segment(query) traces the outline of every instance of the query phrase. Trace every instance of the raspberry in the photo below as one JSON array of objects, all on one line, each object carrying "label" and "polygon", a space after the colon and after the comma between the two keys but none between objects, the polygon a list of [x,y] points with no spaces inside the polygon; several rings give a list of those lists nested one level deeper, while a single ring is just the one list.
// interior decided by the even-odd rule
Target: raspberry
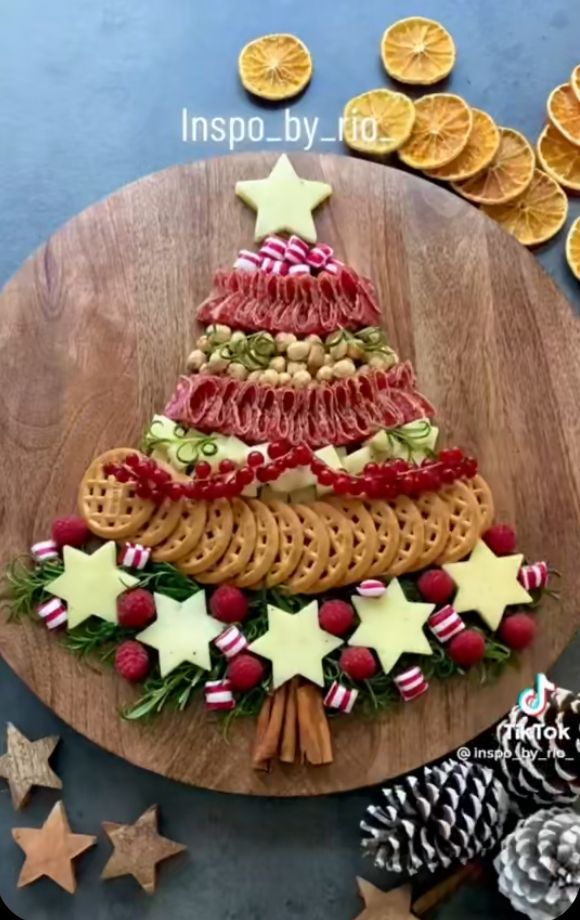
[{"label": "raspberry", "polygon": [[52,538],[59,548],[66,545],[77,547],[83,546],[88,540],[91,535],[91,533],[84,519],[76,515],[71,515],[54,519],[52,526]]},{"label": "raspberry", "polygon": [[516,534],[511,526],[503,524],[497,524],[488,529],[483,535],[483,539],[490,549],[498,556],[503,556],[513,554],[516,548]]},{"label": "raspberry", "polygon": [[218,587],[212,595],[209,604],[211,613],[214,618],[225,623],[241,622],[245,620],[248,614],[249,607],[247,599],[241,590],[233,586],[224,584]]},{"label": "raspberry", "polygon": [[447,648],[449,657],[462,669],[468,669],[483,659],[485,652],[485,641],[483,636],[478,631],[466,629],[453,638],[449,643]]},{"label": "raspberry", "polygon": [[498,631],[498,637],[505,645],[514,650],[520,651],[528,647],[533,641],[535,637],[537,629],[535,620],[528,614],[522,612],[511,615],[505,618],[502,622]]},{"label": "raspberry", "polygon": [[424,572],[420,577],[417,584],[419,591],[424,599],[429,602],[439,605],[445,604],[451,597],[455,589],[454,583],[449,575],[444,571],[440,569],[432,569]]},{"label": "raspberry", "polygon": [[131,682],[137,682],[143,680],[149,672],[150,662],[148,654],[143,645],[131,639],[120,644],[116,650],[114,662],[115,669],[122,677]]},{"label": "raspberry", "polygon": [[361,681],[370,678],[376,673],[377,665],[374,657],[371,651],[366,648],[356,648],[352,647],[344,650],[341,654],[339,664],[343,672],[356,681]]},{"label": "raspberry", "polygon": [[147,625],[154,619],[155,613],[155,604],[153,595],[148,591],[142,588],[135,588],[120,595],[117,601],[118,622],[120,626],[127,628],[141,628]]},{"label": "raspberry", "polygon": [[353,626],[354,620],[354,612],[352,606],[346,602],[341,600],[330,600],[323,603],[319,612],[319,621],[321,628],[336,636],[342,636]]},{"label": "raspberry", "polygon": [[257,658],[251,654],[243,653],[233,658],[228,665],[227,672],[227,677],[230,681],[233,690],[239,692],[244,692],[249,690],[258,685],[262,680],[264,676],[265,670],[263,663]]}]

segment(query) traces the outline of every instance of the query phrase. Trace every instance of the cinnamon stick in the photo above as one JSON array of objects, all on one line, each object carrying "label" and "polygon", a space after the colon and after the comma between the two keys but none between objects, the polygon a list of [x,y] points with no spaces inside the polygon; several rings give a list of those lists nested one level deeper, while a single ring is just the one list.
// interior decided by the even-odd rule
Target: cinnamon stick
[{"label": "cinnamon stick", "polygon": [[256,730],[254,742],[253,763],[254,769],[259,770],[268,771],[269,767],[268,760],[259,759],[258,754],[263,744],[264,737],[265,737],[270,719],[272,704],[272,696],[268,694],[265,698],[259,713],[256,726]]},{"label": "cinnamon stick", "polygon": [[290,683],[287,695],[282,738],[280,753],[280,761],[286,763],[294,763],[296,757],[297,739],[297,693],[299,682],[299,678],[294,677]]},{"label": "cinnamon stick", "polygon": [[313,765],[332,763],[332,747],[329,729],[320,691],[312,683],[307,683],[297,689],[297,706],[301,763],[307,762]]},{"label": "cinnamon stick", "polygon": [[286,704],[287,689],[287,685],[285,684],[274,692],[269,717],[268,725],[260,743],[256,746],[254,754],[254,762],[261,762],[270,760],[277,754],[282,732],[283,721]]}]

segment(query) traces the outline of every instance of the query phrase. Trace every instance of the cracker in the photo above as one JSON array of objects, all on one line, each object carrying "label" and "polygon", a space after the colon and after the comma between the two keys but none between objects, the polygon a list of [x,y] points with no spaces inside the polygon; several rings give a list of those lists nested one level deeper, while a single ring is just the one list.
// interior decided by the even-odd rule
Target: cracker
[{"label": "cracker", "polygon": [[493,496],[490,487],[480,474],[478,474],[466,483],[475,496],[479,507],[480,515],[480,526],[479,533],[480,535],[492,526],[495,512]]},{"label": "cracker", "polygon": [[244,569],[238,576],[234,583],[237,587],[244,588],[250,587],[260,581],[271,568],[278,554],[280,536],[276,519],[269,507],[262,501],[254,499],[246,499],[247,503],[254,516],[256,525],[256,539],[253,553]]},{"label": "cracker", "polygon": [[329,503],[339,510],[348,519],[353,535],[353,548],[345,575],[340,584],[345,585],[360,581],[374,560],[378,550],[378,535],[372,517],[361,500],[334,497],[328,499]]},{"label": "cracker", "polygon": [[411,569],[419,558],[424,548],[425,536],[425,530],[422,517],[416,505],[409,497],[401,495],[389,503],[397,518],[400,530],[400,539],[397,553],[387,572],[392,577],[398,577]]},{"label": "cracker", "polygon": [[152,558],[158,562],[175,562],[188,555],[198,543],[206,526],[207,514],[207,502],[179,501],[179,517],[176,525],[164,541],[153,547]]},{"label": "cracker", "polygon": [[93,460],[80,483],[78,494],[78,507],[80,513],[93,533],[105,539],[117,540],[130,536],[139,530],[151,517],[155,510],[155,505],[152,501],[138,497],[133,483],[120,483],[114,476],[105,476],[104,469],[105,464],[123,462],[128,456],[139,452],[128,448],[118,448],[106,452]]},{"label": "cracker", "polygon": [[322,520],[309,505],[299,503],[291,505],[299,520],[303,533],[303,547],[298,564],[295,569],[285,581],[291,593],[300,593],[308,591],[322,575],[327,568],[330,550],[330,540],[328,531]]},{"label": "cracker", "polygon": [[449,535],[449,519],[450,515],[449,506],[435,492],[428,492],[413,500],[422,518],[424,526],[424,541],[422,551],[419,557],[407,571],[416,571],[428,567],[440,556],[444,549]]},{"label": "cracker", "polygon": [[295,571],[303,551],[304,537],[300,520],[293,506],[277,500],[272,500],[265,503],[275,518],[279,537],[279,542],[276,556],[265,578],[266,587],[274,587],[285,582],[290,575]]},{"label": "cracker", "polygon": [[233,525],[230,540],[223,555],[213,564],[196,573],[196,580],[202,583],[213,584],[223,583],[231,580],[243,571],[254,552],[256,546],[257,530],[256,519],[245,500],[238,498],[231,498],[231,503],[233,518]]},{"label": "cracker", "polygon": [[354,540],[353,528],[349,525],[349,521],[341,511],[325,501],[313,502],[310,506],[323,522],[327,529],[330,542],[330,547],[327,567],[320,577],[309,589],[307,593],[323,593],[340,584],[346,575],[350,560],[353,554]]},{"label": "cracker", "polygon": [[141,529],[131,535],[133,541],[147,547],[154,547],[165,541],[173,532],[179,524],[182,512],[182,502],[166,498],[158,505],[150,519],[143,525]]},{"label": "cracker", "polygon": [[226,499],[219,499],[207,503],[207,518],[201,534],[197,542],[187,554],[180,557],[176,564],[178,568],[186,574],[193,575],[205,570],[218,561],[223,555],[228,547],[232,535],[233,525],[233,513],[231,503]]},{"label": "cracker", "polygon": [[364,506],[369,512],[374,523],[378,541],[376,553],[368,570],[363,574],[363,578],[375,578],[387,572],[389,567],[396,557],[400,540],[400,529],[398,520],[393,510],[386,501],[376,500],[364,500]]},{"label": "cracker", "polygon": [[449,522],[449,535],[441,555],[436,560],[439,565],[458,561],[466,557],[473,549],[479,537],[481,522],[481,516],[478,503],[472,490],[464,483],[459,480],[442,488],[439,493],[440,497],[447,503],[450,513]]}]

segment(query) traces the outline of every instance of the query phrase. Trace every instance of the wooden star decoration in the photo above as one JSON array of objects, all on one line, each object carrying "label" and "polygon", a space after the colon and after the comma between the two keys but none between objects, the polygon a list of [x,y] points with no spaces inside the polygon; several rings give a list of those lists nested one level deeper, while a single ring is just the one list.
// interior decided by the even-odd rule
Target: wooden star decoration
[{"label": "wooden star decoration", "polygon": [[0,777],[8,782],[13,805],[17,810],[25,806],[33,787],[42,787],[54,789],[62,789],[62,781],[47,763],[54,751],[60,739],[55,736],[46,737],[32,742],[11,723],[7,723],[6,753],[0,757]]},{"label": "wooden star decoration", "polygon": [[131,874],[148,894],[154,893],[156,886],[156,870],[157,864],[186,850],[186,846],[159,835],[157,823],[157,805],[151,806],[133,825],[123,825],[105,821],[102,826],[113,845],[114,850],[101,875],[101,879],[109,879]]},{"label": "wooden star decoration", "polygon": [[507,606],[531,603],[532,598],[518,580],[518,575],[523,559],[523,555],[517,554],[500,557],[496,556],[483,540],[479,540],[468,561],[444,564],[443,568],[451,577],[458,589],[452,605],[458,613],[475,610],[493,632],[498,629]]},{"label": "wooden star decoration", "polygon": [[397,889],[387,892],[382,891],[364,879],[358,877],[357,882],[360,895],[365,904],[365,909],[354,920],[418,920],[411,912],[411,889],[409,885],[405,885]]},{"label": "wooden star decoration", "polygon": [[42,828],[12,828],[13,839],[24,852],[26,857],[17,883],[19,888],[28,885],[42,877],[47,877],[71,894],[76,891],[76,880],[72,861],[95,844],[97,837],[72,833],[62,801],[58,802],[53,808]]},{"label": "wooden star decoration", "polygon": [[296,234],[308,242],[314,243],[316,239],[316,230],[311,211],[332,194],[332,188],[328,183],[306,180],[299,177],[286,154],[282,154],[278,160],[268,177],[264,179],[238,181],[235,188],[236,195],[257,212],[255,231],[255,241],[260,241],[269,235],[284,232]]}]

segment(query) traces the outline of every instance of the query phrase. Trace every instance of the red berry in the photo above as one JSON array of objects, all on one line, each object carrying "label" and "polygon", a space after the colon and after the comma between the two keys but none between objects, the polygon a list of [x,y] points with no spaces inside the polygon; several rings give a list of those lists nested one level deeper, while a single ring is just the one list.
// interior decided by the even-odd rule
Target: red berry
[{"label": "red berry", "polygon": [[123,467],[119,467],[114,474],[118,482],[123,483],[127,483],[132,477],[130,471]]},{"label": "red berry", "polygon": [[286,440],[282,440],[272,442],[269,446],[267,451],[270,459],[275,460],[280,458],[288,453],[290,445]]},{"label": "red berry", "polygon": [[241,590],[236,587],[224,584],[216,589],[213,593],[210,600],[209,605],[212,616],[219,621],[226,623],[241,622],[245,620],[249,612],[249,608],[247,599]]},{"label": "red berry", "polygon": [[364,488],[364,484],[362,479],[358,478],[351,478],[350,483],[350,494],[355,495],[362,495]]},{"label": "red berry", "polygon": [[230,681],[233,690],[239,692],[245,692],[255,687],[263,680],[265,672],[264,664],[252,654],[242,653],[232,659],[229,663],[227,669],[227,677]]},{"label": "red berry", "polygon": [[347,495],[350,491],[351,480],[349,476],[344,474],[338,476],[334,481],[334,492],[338,495]]},{"label": "red berry", "polygon": [[397,472],[391,464],[384,464],[379,467],[379,475],[382,482],[388,484],[392,484],[396,483],[397,479]]},{"label": "red berry", "polygon": [[163,485],[169,482],[171,478],[170,473],[160,467],[156,467],[151,474],[151,478],[153,482],[157,485]]},{"label": "red berry", "polygon": [[293,457],[296,461],[297,465],[305,465],[310,462],[312,457],[312,453],[309,447],[305,444],[301,444],[293,449],[292,453]]},{"label": "red berry", "polygon": [[313,456],[310,461],[310,469],[317,477],[321,471],[329,468],[323,461]]},{"label": "red berry", "polygon": [[143,680],[148,674],[150,667],[149,655],[143,645],[136,641],[132,640],[127,640],[119,645],[116,651],[114,662],[115,669],[122,677],[131,682],[137,682]]},{"label": "red berry", "polygon": [[118,597],[117,604],[118,624],[124,628],[143,628],[155,618],[155,603],[153,595],[148,591],[142,588],[136,588],[125,592]]},{"label": "red berry", "polygon": [[440,471],[441,479],[443,483],[453,483],[456,478],[456,472],[454,468],[449,466],[443,466]]},{"label": "red berry", "polygon": [[208,495],[211,500],[223,498],[226,496],[227,488],[225,483],[221,480],[214,480],[208,484]]},{"label": "red berry", "polygon": [[468,669],[482,660],[485,653],[485,640],[481,633],[471,630],[466,629],[454,637],[449,643],[447,647],[447,651],[450,658],[462,669]]},{"label": "red berry", "polygon": [[528,647],[533,641],[535,637],[537,629],[536,622],[531,615],[522,612],[505,617],[500,626],[498,632],[498,636],[501,642],[513,650],[520,651]]},{"label": "red berry", "polygon": [[464,455],[462,450],[456,447],[441,449],[438,453],[438,459],[445,465],[453,466],[459,463],[463,460]]},{"label": "red berry", "polygon": [[103,473],[105,477],[113,476],[116,475],[117,469],[117,465],[110,462],[103,465]]},{"label": "red berry", "polygon": [[136,494],[141,498],[145,499],[149,499],[151,491],[149,485],[144,482],[137,484],[135,490]]},{"label": "red berry", "polygon": [[242,489],[238,484],[235,477],[228,480],[224,483],[223,489],[224,493],[224,497],[232,498],[238,496],[242,490]]},{"label": "red berry", "polygon": [[444,571],[440,569],[432,569],[424,572],[419,578],[417,584],[419,591],[424,599],[430,603],[441,605],[445,604],[451,597],[455,589],[454,583],[449,575]]},{"label": "red berry", "polygon": [[221,460],[218,468],[220,473],[225,474],[232,472],[236,469],[236,464],[231,460],[226,458]]},{"label": "red berry", "polygon": [[364,474],[371,476],[376,476],[380,471],[380,466],[375,462],[370,462],[365,465],[363,470]]},{"label": "red berry", "polygon": [[392,468],[398,473],[405,473],[411,469],[411,464],[407,461],[400,458],[396,458],[391,464]]},{"label": "red berry", "polygon": [[513,528],[508,525],[502,524],[497,524],[488,529],[483,535],[483,539],[495,555],[500,556],[510,555],[516,550],[516,534]]},{"label": "red berry", "polygon": [[428,468],[423,468],[416,473],[421,491],[436,491],[440,486],[440,482],[439,478],[433,470]]},{"label": "red berry", "polygon": [[200,479],[206,479],[211,473],[211,468],[210,464],[206,461],[200,461],[196,463],[194,472],[196,477]]},{"label": "red berry", "polygon": [[171,501],[177,501],[184,497],[185,492],[185,488],[183,484],[176,482],[170,482],[165,488],[165,493]]},{"label": "red berry", "polygon": [[339,664],[342,671],[354,680],[359,681],[365,680],[370,678],[377,672],[377,663],[371,651],[366,648],[360,648],[352,647],[344,650],[341,654]]},{"label": "red berry", "polygon": [[141,459],[138,454],[130,454],[125,458],[124,462],[127,467],[132,470],[136,470],[140,467],[141,463]]},{"label": "red berry", "polygon": [[265,463],[265,459],[262,453],[258,451],[250,451],[247,457],[247,462],[250,467],[254,469],[260,467]]},{"label": "red berry", "polygon": [[53,521],[52,528],[52,538],[59,548],[66,545],[76,547],[81,547],[86,543],[91,535],[91,533],[84,519],[76,515],[71,515],[58,518]]},{"label": "red berry", "polygon": [[328,468],[324,468],[317,473],[317,479],[320,484],[324,486],[331,486],[334,481],[334,476],[332,470]]},{"label": "red berry", "polygon": [[323,603],[319,611],[319,621],[321,628],[336,636],[342,636],[354,625],[354,612],[352,606],[347,602],[340,600],[328,600]]},{"label": "red berry", "polygon": [[243,467],[236,472],[235,478],[237,483],[242,490],[247,486],[251,484],[254,480],[254,472],[251,468],[247,467]]},{"label": "red berry", "polygon": [[462,467],[463,474],[468,478],[473,478],[477,473],[478,467],[478,463],[476,459],[471,457],[466,457],[463,462]]}]

